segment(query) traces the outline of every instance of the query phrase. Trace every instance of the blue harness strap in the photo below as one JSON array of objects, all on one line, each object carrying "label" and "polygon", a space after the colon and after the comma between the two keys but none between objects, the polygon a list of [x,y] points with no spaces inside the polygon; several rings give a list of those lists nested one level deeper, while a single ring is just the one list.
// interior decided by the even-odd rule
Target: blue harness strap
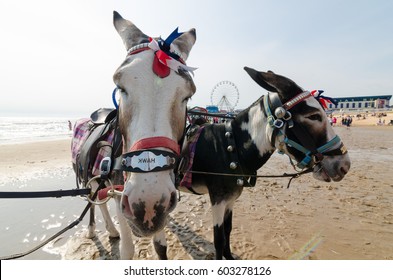
[{"label": "blue harness strap", "polygon": [[[303,153],[305,156],[302,161],[297,164],[297,168],[298,167],[302,169],[308,166],[311,162],[313,160],[312,155],[313,155],[312,151],[311,151],[307,149],[303,146],[292,140],[287,137],[285,137],[284,142],[285,143],[289,146],[294,148],[299,151]],[[323,154],[329,151],[341,141],[340,137],[337,134],[335,137],[330,140],[325,144],[317,149],[317,153]]]},{"label": "blue harness strap", "polygon": [[341,142],[341,140],[339,136],[337,134],[333,139],[329,140],[326,144],[318,148],[317,150],[319,153],[323,153],[327,152],[333,147],[337,144]]},{"label": "blue harness strap", "polygon": [[[332,149],[341,142],[341,138],[337,135],[320,147],[316,148],[312,151],[300,144],[288,138],[284,132],[285,128],[293,128],[293,122],[291,119],[291,115],[288,110],[307,98],[314,96],[308,91],[301,93],[283,105],[279,99],[277,94],[269,94],[264,96],[264,107],[269,125],[276,131],[278,131],[276,135],[284,135],[285,137],[283,143],[299,151],[305,155],[303,159],[296,165],[299,168],[303,169],[313,163],[316,164],[321,161],[324,155],[329,152],[336,154],[346,154],[346,149],[342,146],[337,149]],[[282,118],[276,113],[281,111],[276,109],[283,109],[284,113]],[[270,100],[273,108],[270,107],[269,102]],[[272,111],[276,112],[273,115]],[[286,114],[289,114],[286,118]]]}]

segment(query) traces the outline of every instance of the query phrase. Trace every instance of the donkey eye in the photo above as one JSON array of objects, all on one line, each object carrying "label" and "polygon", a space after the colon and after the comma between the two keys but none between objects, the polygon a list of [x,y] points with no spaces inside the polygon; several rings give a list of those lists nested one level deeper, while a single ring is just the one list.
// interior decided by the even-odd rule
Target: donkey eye
[{"label": "donkey eye", "polygon": [[314,121],[320,121],[320,122],[322,121],[322,117],[318,114],[314,114],[307,117],[307,118]]},{"label": "donkey eye", "polygon": [[184,98],[182,102],[187,103],[188,103],[189,99],[190,101],[191,99],[190,95],[189,97]]},{"label": "donkey eye", "polygon": [[123,94],[127,94],[127,92],[122,88],[118,86],[117,85],[118,93],[122,95]]}]

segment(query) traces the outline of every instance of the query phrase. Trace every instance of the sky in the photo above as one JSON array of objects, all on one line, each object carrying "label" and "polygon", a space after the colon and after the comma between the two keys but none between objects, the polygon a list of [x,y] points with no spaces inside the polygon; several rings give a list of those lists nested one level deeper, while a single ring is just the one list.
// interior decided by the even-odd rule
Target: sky
[{"label": "sky", "polygon": [[393,0],[352,1],[332,0],[326,1],[312,0],[200,0],[196,1],[178,0],[157,1],[111,0],[0,0],[0,116],[58,116],[85,117],[99,107],[112,107],[111,95],[115,86],[112,77],[118,66],[124,61],[126,50],[112,23],[114,9],[137,25],[148,36],[166,38],[177,26],[181,32],[196,28],[197,40],[187,61],[188,66],[198,67],[193,78],[198,90],[189,103],[190,106],[205,106],[210,104],[210,96],[215,84],[228,79],[237,86],[239,93],[237,108],[245,108],[266,92],[251,79],[242,68],[246,66],[262,71],[270,70],[290,78],[305,89],[324,89],[325,95],[333,97],[393,94]]}]

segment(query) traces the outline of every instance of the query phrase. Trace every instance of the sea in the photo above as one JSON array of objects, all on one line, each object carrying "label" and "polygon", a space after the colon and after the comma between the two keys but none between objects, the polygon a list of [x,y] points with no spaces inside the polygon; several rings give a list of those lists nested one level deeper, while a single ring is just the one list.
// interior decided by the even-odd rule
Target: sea
[{"label": "sea", "polygon": [[[61,197],[63,198],[5,199],[0,198],[0,240],[5,241],[0,248],[0,259],[14,254],[28,251],[41,243],[77,219],[81,214],[87,203],[86,201],[78,197]],[[57,117],[0,117],[0,145],[4,146],[19,143],[26,143],[65,139],[71,139],[72,133],[69,123],[73,126],[77,118]],[[5,191],[48,191],[61,189],[66,190],[76,188],[75,177],[71,164],[67,161],[63,166],[51,166],[44,170],[32,171],[28,169],[16,177],[9,178],[0,176],[0,192]],[[88,217],[81,224],[66,232],[40,249],[22,258],[26,260],[42,260],[61,259],[67,248],[66,243],[69,237],[74,235],[78,231],[86,229]],[[97,228],[101,230],[105,229],[100,213],[98,213]],[[2,170],[0,168],[0,175],[4,175]]]},{"label": "sea", "polygon": [[51,140],[65,139],[71,137],[72,133],[72,127],[76,119],[64,117],[0,117],[0,145],[9,144],[33,142]]}]

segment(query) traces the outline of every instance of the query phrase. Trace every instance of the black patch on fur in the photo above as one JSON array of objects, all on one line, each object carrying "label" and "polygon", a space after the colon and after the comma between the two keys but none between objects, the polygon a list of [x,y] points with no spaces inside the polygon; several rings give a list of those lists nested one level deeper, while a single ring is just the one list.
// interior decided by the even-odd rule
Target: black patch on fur
[{"label": "black patch on fur", "polygon": [[230,245],[230,236],[232,229],[232,211],[228,210],[229,211],[226,211],[224,218],[224,237],[225,243],[224,241],[223,256],[224,256],[226,260],[233,260],[234,258],[232,255]]},{"label": "black patch on fur", "polygon": [[216,260],[222,260],[223,256],[223,252],[225,241],[224,229],[223,225],[217,226],[219,225],[215,225],[214,228],[214,244],[216,252]]},{"label": "black patch on fur", "polygon": [[146,215],[145,206],[145,202],[141,201],[138,202],[140,203],[133,203],[132,206],[133,211],[135,218],[139,225],[139,221],[144,221],[145,213]]},{"label": "black patch on fur", "polygon": [[160,260],[165,260],[169,259],[167,257],[167,246],[164,246],[162,245],[158,242],[155,241],[153,242],[155,250]]}]

